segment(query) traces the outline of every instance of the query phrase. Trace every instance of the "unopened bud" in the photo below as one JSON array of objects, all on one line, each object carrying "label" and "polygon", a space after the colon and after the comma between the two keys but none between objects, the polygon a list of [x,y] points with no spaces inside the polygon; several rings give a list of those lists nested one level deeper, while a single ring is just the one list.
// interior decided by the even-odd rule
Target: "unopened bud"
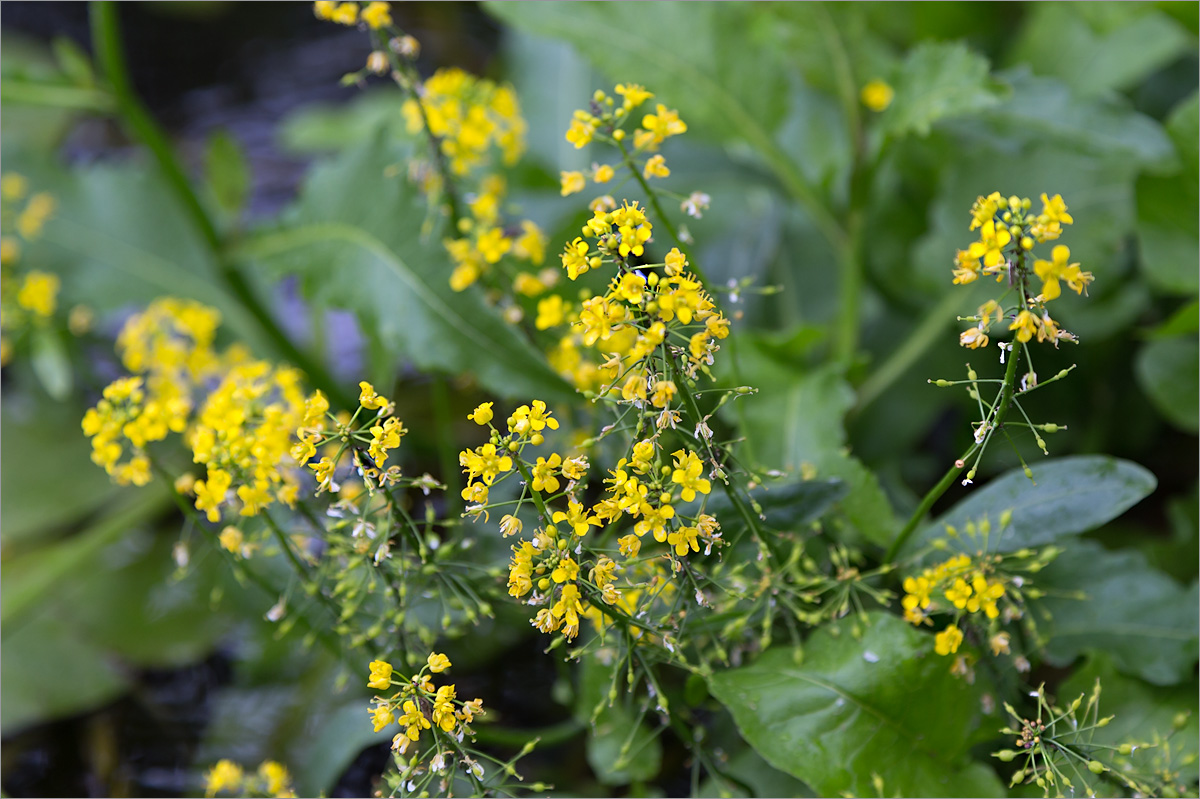
[{"label": "unopened bud", "polygon": [[1006,749],[992,754],[1003,762],[1010,762],[1018,755],[1017,751]]},{"label": "unopened bud", "polygon": [[1023,470],[1026,477],[1031,480],[1033,479],[1033,473],[1030,467],[1026,465]]},{"label": "unopened bud", "polygon": [[1102,762],[1095,760],[1090,760],[1088,763],[1088,769],[1094,774],[1100,774],[1107,770]]},{"label": "unopened bud", "polygon": [[977,379],[977,373],[974,369],[969,367],[968,370],[968,378],[973,381]]},{"label": "unopened bud", "polygon": [[941,387],[947,387],[953,385],[953,382],[943,379],[938,379],[935,381],[933,381],[936,386]]},{"label": "unopened bud", "polygon": [[544,441],[544,436],[539,433],[535,433],[530,440],[531,444],[535,446],[540,446]]}]

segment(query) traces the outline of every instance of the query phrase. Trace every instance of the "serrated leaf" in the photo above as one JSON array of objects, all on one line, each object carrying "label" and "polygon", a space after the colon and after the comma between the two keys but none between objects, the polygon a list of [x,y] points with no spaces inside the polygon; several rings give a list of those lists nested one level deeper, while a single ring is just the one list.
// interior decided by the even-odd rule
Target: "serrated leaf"
[{"label": "serrated leaf", "polygon": [[978,718],[978,689],[950,675],[948,660],[932,653],[933,640],[891,614],[872,613],[861,640],[856,640],[845,628],[839,637],[822,627],[805,643],[803,663],[797,665],[791,649],[779,647],[767,650],[751,666],[718,672],[710,679],[710,690],[731,712],[743,737],[773,766],[807,783],[821,796],[874,794],[873,774],[882,775],[888,795],[921,796],[1000,796],[1004,791],[989,767],[968,761],[967,739]]},{"label": "serrated leaf", "polygon": [[[1052,591],[1039,605],[1050,617],[1044,621],[1039,618],[1039,631],[1048,638],[1045,651],[1047,660],[1056,665],[1067,665],[1084,652],[1099,650],[1109,653],[1120,670],[1159,685],[1172,685],[1192,675],[1197,659],[1197,632],[1200,627],[1200,598],[1195,581],[1188,589],[1146,563],[1144,554],[1132,550],[1110,551],[1092,540],[1074,541],[1065,552],[1037,575],[1037,587]],[[1059,592],[1085,591],[1087,599],[1064,598]]]},{"label": "serrated leaf", "polygon": [[929,42],[920,44],[911,50],[902,67],[895,86],[896,93],[894,102],[883,114],[879,123],[883,131],[894,136],[902,136],[913,132],[924,137],[938,120],[972,114],[1000,103],[1002,87],[990,78],[988,60],[962,44]]},{"label": "serrated leaf", "polygon": [[1083,97],[1114,90],[1130,89],[1195,46],[1194,41],[1177,22],[1151,4],[1127,2],[1087,4],[1048,2],[1033,5],[1007,58],[1010,64],[1028,64],[1039,75],[1057,77]]},{"label": "serrated leaf", "polygon": [[1052,543],[1063,537],[1090,531],[1119,516],[1155,489],[1157,482],[1153,474],[1138,464],[1106,456],[1077,456],[1042,460],[1033,464],[1033,483],[1020,468],[1014,469],[976,489],[965,499],[913,537],[903,551],[911,551],[945,535],[947,524],[962,531],[967,521],[977,521],[987,516],[995,528],[1002,514],[1012,510],[1010,525],[1001,533],[993,533],[988,547],[993,552],[1007,552]]},{"label": "serrated leaf", "polygon": [[252,237],[236,253],[243,258],[256,261],[276,275],[294,274],[302,278],[309,298],[354,311],[367,335],[377,338],[393,356],[408,357],[421,369],[473,373],[482,385],[501,397],[569,401],[576,394],[547,364],[546,359],[473,288],[456,294],[449,286],[450,264],[438,231],[422,233],[426,204],[403,174],[390,174],[398,159],[378,136],[372,144],[354,149],[314,171],[287,226]]},{"label": "serrated leaf", "polygon": [[1135,365],[1138,383],[1161,415],[1178,428],[1194,434],[1200,429],[1200,367],[1200,345],[1193,336],[1155,340],[1148,343],[1139,351]]}]

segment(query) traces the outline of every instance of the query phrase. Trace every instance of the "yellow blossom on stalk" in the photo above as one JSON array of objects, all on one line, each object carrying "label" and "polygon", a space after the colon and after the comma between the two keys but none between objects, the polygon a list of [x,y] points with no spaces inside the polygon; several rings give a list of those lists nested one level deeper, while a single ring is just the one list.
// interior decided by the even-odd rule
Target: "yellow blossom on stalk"
[{"label": "yellow blossom on stalk", "polygon": [[[381,731],[396,720],[390,705],[381,703],[371,711],[373,726],[373,731],[377,733]],[[405,707],[411,704],[411,702],[406,702]]]},{"label": "yellow blossom on stalk", "polygon": [[654,94],[646,90],[644,87],[637,84],[617,84],[614,90],[616,94],[621,95],[624,99],[623,106],[625,110],[630,110],[640,105],[647,100],[653,98]]},{"label": "yellow blossom on stalk", "polygon": [[944,656],[951,654],[956,653],[963,639],[963,634],[956,625],[951,625],[935,636],[935,650],[937,654]]},{"label": "yellow blossom on stalk", "polygon": [[553,473],[561,465],[561,456],[554,452],[548,460],[539,456],[532,468],[532,488],[536,491],[550,493],[556,493],[560,486],[560,481]]},{"label": "yellow blossom on stalk", "polygon": [[540,400],[533,400],[531,405],[520,405],[509,418],[507,422],[509,432],[522,436],[542,431],[547,428],[554,430],[559,429],[559,422],[551,416],[552,412],[548,410],[545,402]]},{"label": "yellow blossom on stalk", "polygon": [[511,515],[504,515],[500,522],[500,528],[502,536],[506,538],[510,536],[521,532],[523,525],[518,517]]},{"label": "yellow blossom on stalk", "polygon": [[483,426],[487,425],[493,418],[493,414],[492,407],[494,403],[489,402],[478,405],[475,410],[466,417],[478,425]]},{"label": "yellow blossom on stalk", "polygon": [[[335,469],[336,465],[329,457],[323,457],[319,462],[308,464],[309,468],[313,469],[315,474],[316,479],[321,487],[327,488],[331,485],[332,475]],[[198,481],[197,486],[201,485]]]},{"label": "yellow blossom on stalk", "polygon": [[60,281],[57,275],[34,270],[27,273],[17,295],[17,304],[21,307],[40,317],[46,318],[53,314],[56,306],[56,298],[60,285]]},{"label": "yellow blossom on stalk", "polygon": [[545,330],[562,324],[565,320],[568,306],[560,295],[554,294],[538,301],[537,314],[535,321],[535,327],[539,330]]},{"label": "yellow blossom on stalk", "polygon": [[1005,593],[1005,588],[1002,582],[989,582],[981,573],[977,573],[972,580],[974,594],[968,601],[966,607],[968,611],[974,613],[982,609],[989,619],[994,619],[1000,614],[996,603]]},{"label": "yellow blossom on stalk", "polygon": [[568,556],[561,559],[551,574],[552,581],[559,584],[576,580],[578,576],[579,568],[578,564]]},{"label": "yellow blossom on stalk", "polygon": [[914,577],[909,576],[905,579],[902,586],[906,593],[901,602],[905,610],[911,610],[915,608],[925,609],[929,607],[932,601],[931,594],[933,584],[926,576]]},{"label": "yellow blossom on stalk", "polygon": [[679,117],[676,111],[667,108],[659,102],[656,106],[656,113],[643,116],[642,126],[650,136],[641,143],[637,143],[637,136],[635,136],[635,144],[640,149],[647,146],[655,147],[669,137],[687,132],[687,125]]},{"label": "yellow blossom on stalk", "polygon": [[241,554],[244,543],[244,536],[241,530],[232,526],[228,526],[222,530],[218,537],[219,542],[222,548],[234,554]]},{"label": "yellow blossom on stalk", "polygon": [[978,278],[981,266],[977,255],[973,255],[970,250],[959,250],[956,256],[956,265],[953,271],[953,284],[960,285],[969,284]]},{"label": "yellow blossom on stalk", "polygon": [[588,256],[590,245],[580,237],[576,237],[573,241],[569,243],[561,257],[563,266],[567,271],[569,279],[573,281],[588,271],[592,264]]},{"label": "yellow blossom on stalk", "polygon": [[576,535],[581,536],[586,535],[591,525],[602,526],[596,516],[589,516],[586,507],[574,500],[570,500],[567,512],[559,511],[555,512],[552,519],[556,524],[565,521],[574,531]]},{"label": "yellow blossom on stalk", "polygon": [[220,521],[220,505],[224,502],[226,494],[232,484],[232,475],[220,469],[214,469],[210,467],[207,474],[207,480],[197,480],[194,485],[196,499],[195,506],[198,510],[205,511],[209,521],[214,523]]},{"label": "yellow blossom on stalk", "polygon": [[16,223],[17,232],[24,238],[28,240],[39,236],[46,221],[53,215],[56,203],[53,197],[45,192],[41,192],[31,197],[26,207],[19,216]]},{"label": "yellow blossom on stalk", "polygon": [[381,409],[386,408],[389,404],[389,400],[378,395],[372,385],[365,381],[360,381],[360,396],[359,400],[362,407],[366,409]]},{"label": "yellow blossom on stalk", "polygon": [[1025,343],[1035,336],[1040,333],[1039,322],[1038,318],[1028,310],[1021,310],[1008,329],[1017,331],[1016,337],[1018,341]]},{"label": "yellow blossom on stalk", "polygon": [[974,230],[993,220],[995,215],[1006,202],[998,192],[994,192],[986,197],[979,196],[971,208],[972,221],[969,229]]},{"label": "yellow blossom on stalk", "polygon": [[574,145],[576,149],[580,149],[587,145],[593,138],[596,123],[591,115],[581,111],[576,111],[576,115],[572,120],[565,137],[567,141]]},{"label": "yellow blossom on stalk", "polygon": [[227,790],[235,793],[241,785],[243,778],[243,771],[241,767],[229,759],[221,759],[208,772],[205,777],[207,797],[213,797],[219,792]]},{"label": "yellow blossom on stalk", "polygon": [[689,546],[692,552],[699,552],[698,537],[698,527],[683,526],[667,535],[667,543],[674,548],[676,555],[681,556],[685,556],[688,552]]},{"label": "yellow blossom on stalk", "polygon": [[263,779],[266,793],[276,797],[295,796],[289,785],[290,777],[287,768],[280,763],[268,760],[259,765],[258,775]]},{"label": "yellow blossom on stalk", "polygon": [[561,196],[568,196],[580,192],[585,188],[586,182],[583,174],[578,171],[561,171]]},{"label": "yellow blossom on stalk", "polygon": [[972,589],[965,580],[960,578],[955,580],[952,586],[945,591],[945,596],[956,608],[961,609],[965,608],[972,593]]},{"label": "yellow blossom on stalk", "polygon": [[379,2],[377,0],[369,3],[363,10],[361,16],[363,20],[373,29],[377,30],[384,27],[392,25],[392,19],[390,13],[390,4],[387,2]]},{"label": "yellow blossom on stalk", "polygon": [[612,166],[606,164],[595,168],[592,178],[595,183],[605,183],[609,181],[613,178],[615,173]]},{"label": "yellow blossom on stalk", "polygon": [[370,428],[372,439],[368,449],[368,454],[374,461],[377,467],[382,468],[388,457],[388,450],[399,447],[401,437],[408,432],[400,421],[394,417],[386,419],[382,425],[375,425]]},{"label": "yellow blossom on stalk", "polygon": [[654,177],[664,178],[670,176],[670,169],[666,166],[664,157],[660,154],[655,154],[648,159],[643,169],[643,176],[647,179]]},{"label": "yellow blossom on stalk", "polygon": [[473,450],[465,450],[460,452],[459,461],[469,479],[480,477],[486,485],[491,485],[500,473],[510,471],[513,465],[512,458],[506,454],[501,454],[495,445],[489,442]]},{"label": "yellow blossom on stalk", "polygon": [[[418,706],[411,699],[403,702],[403,714],[397,719],[401,725],[406,727],[404,733],[411,741],[418,741],[421,729],[431,729],[431,723],[423,714]],[[383,728],[377,727],[376,732]]]},{"label": "yellow blossom on stalk", "polygon": [[450,732],[456,724],[457,720],[454,710],[453,701],[456,694],[454,685],[446,685],[438,688],[433,703],[432,718],[433,724],[437,725],[443,732]]},{"label": "yellow blossom on stalk", "polygon": [[369,664],[370,672],[370,677],[368,683],[368,687],[378,690],[387,690],[391,684],[391,676],[393,672],[393,666],[388,662],[379,660],[375,660]]},{"label": "yellow blossom on stalk", "polygon": [[579,589],[575,583],[567,583],[561,586],[560,598],[550,609],[551,615],[557,620],[561,621],[563,635],[570,640],[577,636],[579,629],[579,614],[584,611],[580,598]]},{"label": "yellow blossom on stalk", "polygon": [[985,267],[996,267],[1005,260],[1001,250],[1011,242],[1011,236],[1007,230],[997,230],[993,221],[989,219],[982,225],[981,234],[981,240],[970,245],[969,251],[970,256],[976,259],[982,258]]},{"label": "yellow blossom on stalk", "polygon": [[1034,271],[1043,282],[1041,297],[1043,301],[1050,301],[1059,297],[1061,293],[1060,280],[1066,281],[1070,287],[1078,294],[1086,293],[1086,288],[1094,279],[1092,273],[1081,271],[1078,263],[1068,263],[1071,251],[1064,245],[1056,245],[1052,251],[1052,262],[1040,259],[1034,261]]},{"label": "yellow blossom on stalk", "polygon": [[1073,224],[1073,218],[1067,211],[1067,207],[1061,196],[1057,194],[1052,198],[1048,197],[1046,193],[1041,193],[1041,200],[1044,208],[1030,227],[1030,233],[1039,243],[1057,239],[1061,234],[1063,224]]},{"label": "yellow blossom on stalk", "polygon": [[536,551],[531,542],[522,541],[517,545],[512,546],[513,557],[510,562],[509,578],[507,584],[509,595],[515,598],[523,596],[532,589],[532,558]]},{"label": "yellow blossom on stalk", "polygon": [[431,653],[427,659],[427,665],[432,673],[440,673],[449,669],[452,664],[446,655],[441,653]]},{"label": "yellow blossom on stalk", "polygon": [[960,345],[968,348],[975,349],[988,346],[989,338],[979,327],[972,327],[960,334]]},{"label": "yellow blossom on stalk", "polygon": [[889,107],[894,97],[894,89],[887,83],[880,79],[874,79],[863,86],[860,95],[861,102],[872,111],[881,112]]},{"label": "yellow blossom on stalk", "polygon": [[681,449],[673,453],[675,467],[672,473],[671,481],[683,487],[681,494],[684,501],[693,501],[697,492],[704,494],[710,493],[711,489],[710,481],[699,476],[703,470],[703,463],[697,458],[696,454]]}]

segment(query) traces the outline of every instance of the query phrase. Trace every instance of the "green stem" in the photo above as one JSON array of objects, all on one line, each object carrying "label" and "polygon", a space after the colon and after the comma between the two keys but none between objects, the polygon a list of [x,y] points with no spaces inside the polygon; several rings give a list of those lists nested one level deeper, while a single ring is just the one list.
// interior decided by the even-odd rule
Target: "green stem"
[{"label": "green stem", "polygon": [[539,513],[543,518],[547,526],[553,526],[552,515],[546,507],[540,493],[533,488],[533,481],[526,464],[522,461],[519,453],[515,453],[514,461],[520,473],[528,488],[532,499]]},{"label": "green stem", "polygon": [[[890,546],[884,558],[884,562],[891,562],[896,556],[935,501],[942,496],[965,466],[958,466],[956,462],[943,477],[926,495],[907,523]],[[1015,347],[1010,351],[999,401],[991,422],[993,429],[998,429],[1003,422],[1011,406],[1014,395],[1017,363],[1019,359],[1019,350]],[[965,452],[958,462],[964,462],[981,446],[976,442]]]},{"label": "green stem", "polygon": [[304,371],[312,382],[342,407],[352,407],[352,399],[335,381],[322,364],[309,358],[286,336],[254,293],[243,275],[225,257],[221,240],[214,223],[201,204],[164,134],[135,95],[129,76],[122,45],[116,6],[111,0],[102,0],[91,5],[91,23],[93,46],[97,60],[111,86],[117,110],[134,136],[151,151],[167,183],[216,259],[220,278],[229,292],[253,317],[281,356]]},{"label": "green stem", "polygon": [[0,80],[0,99],[5,105],[14,104],[59,108],[105,113],[110,113],[115,110],[114,99],[109,93],[101,89],[97,89],[19,80]]},{"label": "green stem", "polygon": [[846,237],[839,248],[838,262],[839,272],[839,306],[834,335],[834,349],[833,354],[835,361],[846,366],[850,364],[858,348],[860,307],[863,282],[863,267],[861,255],[861,242],[863,223],[863,212],[854,208],[849,214]]},{"label": "green stem", "polygon": [[696,262],[688,246],[680,237],[677,230],[665,213],[659,201],[656,193],[650,186],[647,180],[638,169],[623,141],[616,141],[617,145],[622,154],[624,162],[643,190],[653,211],[658,219],[687,258],[692,272],[711,294],[712,289],[711,285]]}]

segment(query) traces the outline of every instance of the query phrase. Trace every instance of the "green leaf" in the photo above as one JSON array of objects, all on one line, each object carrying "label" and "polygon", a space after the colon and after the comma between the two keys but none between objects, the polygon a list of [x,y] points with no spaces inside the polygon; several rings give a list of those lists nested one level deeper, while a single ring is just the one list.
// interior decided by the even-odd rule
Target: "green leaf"
[{"label": "green leaf", "polygon": [[[814,465],[820,478],[836,478],[845,484],[846,493],[839,506],[853,524],[872,542],[885,545],[890,539],[895,523],[893,512],[874,475],[845,451],[844,416],[855,396],[836,367],[828,366],[806,371],[796,364],[799,353],[809,345],[809,334],[802,329],[790,335],[781,336],[741,333],[737,345],[737,381],[760,389],[757,394],[740,399],[723,410],[727,418],[741,425],[752,460],[764,467],[798,473],[804,463]],[[731,365],[719,366],[722,381],[732,383]]]},{"label": "green leaf", "polygon": [[995,552],[1007,552],[1051,543],[1062,537],[1087,532],[1119,516],[1155,489],[1157,482],[1153,474],[1138,464],[1106,456],[1077,456],[1042,460],[1032,465],[1034,483],[1018,467],[980,487],[912,538],[904,550],[911,551],[945,535],[947,524],[961,530],[967,521],[977,521],[987,516],[994,526],[1005,511],[1012,511],[1011,524],[1000,534],[993,534],[989,549]]},{"label": "green leaf", "polygon": [[303,796],[327,795],[343,772],[347,769],[361,751],[370,746],[390,741],[393,729],[374,733],[367,711],[371,705],[365,697],[354,697],[320,713],[316,719],[304,718],[304,726],[312,725],[313,735],[299,736],[291,748],[289,761],[298,793]]},{"label": "green leaf", "polygon": [[419,369],[473,373],[482,385],[501,397],[569,401],[576,392],[548,367],[545,357],[492,307],[485,303],[477,287],[456,293],[449,286],[450,265],[438,231],[422,232],[426,204],[396,165],[399,158],[378,138],[371,145],[357,148],[313,171],[287,227],[254,235],[236,254],[258,262],[277,275],[294,273],[302,278],[308,298],[356,312],[363,330],[391,354],[410,358]]},{"label": "green leaf", "polygon": [[53,399],[61,401],[69,395],[73,382],[73,377],[70,361],[62,340],[57,330],[45,325],[39,325],[32,331],[31,350],[31,366],[45,390]]},{"label": "green leaf", "polygon": [[[710,774],[701,784],[698,796],[740,797],[808,797],[816,795],[809,786],[774,768],[768,763],[753,748],[744,747],[723,764],[720,775]],[[734,783],[729,780],[739,781]]]},{"label": "green leaf", "polygon": [[1148,343],[1139,351],[1135,365],[1139,385],[1161,415],[1178,428],[1194,434],[1200,427],[1200,351],[1196,336],[1191,336],[1155,340]]},{"label": "green leaf", "polygon": [[[703,136],[744,138],[753,145],[770,144],[770,134],[782,120],[787,108],[787,82],[779,65],[765,58],[746,58],[746,48],[761,48],[773,35],[771,10],[750,4],[690,4],[667,2],[634,5],[590,2],[533,6],[524,3],[492,2],[484,7],[510,25],[538,34],[570,42],[613,82],[636,80],[656,94],[655,100],[677,109],[689,128]],[[739,34],[736,40],[728,34],[733,30]],[[564,132],[569,118],[561,120]],[[580,98],[580,108],[588,98]]]},{"label": "green leaf", "polygon": [[66,405],[46,406],[21,408],[18,399],[7,399],[0,422],[3,432],[0,442],[0,494],[4,499],[0,535],[10,553],[25,542],[61,527],[91,512],[121,491],[103,470],[91,462],[88,440],[79,428],[83,410]]},{"label": "green leaf", "polygon": [[84,88],[94,88],[96,81],[90,57],[77,45],[69,38],[59,36],[54,39],[51,44],[56,61],[64,76],[75,85]]},{"label": "green leaf", "polygon": [[219,129],[211,134],[208,140],[205,155],[206,173],[209,189],[218,206],[227,213],[236,215],[244,206],[250,186],[249,168],[242,148],[238,142],[227,130]]},{"label": "green leaf", "polygon": [[1194,48],[1194,39],[1171,17],[1149,4],[1129,2],[1083,4],[1050,2],[1032,5],[1017,40],[1006,56],[1010,64],[1027,64],[1039,75],[1058,78],[1081,96],[1094,96],[1110,90],[1131,89],[1157,71]]},{"label": "green leaf", "polygon": [[6,737],[27,726],[54,719],[67,717],[103,705],[126,691],[130,679],[102,650],[84,638],[77,624],[68,618],[60,618],[52,614],[43,614],[27,623],[5,627],[0,655],[0,670],[5,675],[0,684],[0,729]]},{"label": "green leaf", "polygon": [[[1173,685],[1192,675],[1197,659],[1197,631],[1200,626],[1200,594],[1194,581],[1188,589],[1149,565],[1142,553],[1132,550],[1111,551],[1091,540],[1078,540],[1036,576],[1037,586],[1052,591],[1039,605],[1050,616],[1046,622],[1039,619],[1039,630],[1048,640],[1045,651],[1046,659],[1056,665],[1067,665],[1084,652],[1106,651],[1120,670],[1159,685]],[[1058,592],[1085,591],[1086,600],[1064,598]]]},{"label": "green leaf", "polygon": [[924,137],[938,120],[972,114],[1000,103],[1002,86],[991,79],[987,59],[959,43],[926,42],[918,45],[909,52],[896,81],[894,102],[883,114],[879,122],[880,127],[885,133],[899,137],[913,132]]},{"label": "green leaf", "polygon": [[[749,494],[759,507],[755,511],[761,515],[763,524],[771,528],[794,530],[818,519],[848,493],[848,488],[841,480],[835,479],[798,481],[760,484]],[[716,516],[726,528],[734,526],[736,517],[732,503],[723,492],[714,491],[709,497],[705,507],[706,512]]]},{"label": "green leaf", "polygon": [[369,144],[381,127],[402,122],[401,109],[405,94],[397,88],[385,86],[372,88],[355,96],[350,102],[334,106],[328,105],[306,106],[288,116],[280,127],[279,138],[281,146],[290,152],[303,155],[341,151]]},{"label": "green leaf", "polygon": [[1107,95],[1095,98],[1082,98],[1074,95],[1066,85],[1052,78],[1034,77],[1024,67],[997,75],[1012,87],[1007,100],[982,112],[978,121],[980,133],[985,133],[994,140],[1009,143],[1010,148],[1020,142],[1056,143],[1078,153],[1084,153],[1116,161],[1128,162],[1127,166],[1164,169],[1176,161],[1170,141],[1159,124],[1152,119],[1133,110],[1123,98]]},{"label": "green leaf", "polygon": [[1004,793],[992,770],[968,759],[967,740],[978,719],[979,690],[950,675],[949,660],[932,653],[933,638],[890,614],[873,613],[860,641],[843,628],[840,635],[822,627],[805,643],[803,663],[797,665],[793,649],[769,648],[751,666],[715,673],[710,680],[711,691],[731,712],[743,737],[773,766],[807,783],[821,796],[874,794],[873,774],[883,775],[888,795],[998,796]]},{"label": "green leaf", "polygon": [[1197,94],[1193,95],[1173,111],[1167,127],[1184,167],[1174,175],[1143,175],[1138,179],[1136,188],[1137,224],[1141,266],[1150,284],[1161,291],[1173,294],[1195,294],[1200,288],[1200,278],[1196,266],[1196,242],[1200,234],[1200,191],[1197,180],[1197,154],[1200,149],[1199,117]]}]

